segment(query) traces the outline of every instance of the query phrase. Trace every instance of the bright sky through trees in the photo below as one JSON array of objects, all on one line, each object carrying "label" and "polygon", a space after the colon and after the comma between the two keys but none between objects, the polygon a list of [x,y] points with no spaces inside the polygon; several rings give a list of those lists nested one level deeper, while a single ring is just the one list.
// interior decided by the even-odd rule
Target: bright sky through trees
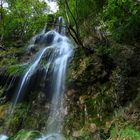
[{"label": "bright sky through trees", "polygon": [[[58,6],[56,1],[52,0],[45,0],[47,4],[48,4],[50,9],[49,8],[50,12],[51,13],[56,13],[58,9]],[[8,7],[8,3],[2,1],[3,5],[3,7],[6,7],[4,8]]]},{"label": "bright sky through trees", "polygon": [[57,12],[58,8],[58,7],[57,3],[53,0],[45,0],[46,2],[50,7],[50,11],[54,13]]}]

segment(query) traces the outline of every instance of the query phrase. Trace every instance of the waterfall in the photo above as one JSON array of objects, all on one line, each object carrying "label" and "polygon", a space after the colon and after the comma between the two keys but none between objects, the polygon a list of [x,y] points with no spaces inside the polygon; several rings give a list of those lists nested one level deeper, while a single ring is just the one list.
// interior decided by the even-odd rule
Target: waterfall
[{"label": "waterfall", "polygon": [[55,30],[63,35],[64,35],[66,34],[65,25],[66,27],[64,19],[61,17],[59,17],[56,24],[55,29]]},{"label": "waterfall", "polygon": [[[51,92],[51,97],[52,97],[50,102],[49,115],[46,128],[47,128],[47,134],[41,138],[39,139],[44,140],[54,140],[52,139],[58,140],[62,140],[62,138],[60,134],[62,129],[64,116],[64,108],[63,103],[64,105],[64,100],[65,82],[67,67],[70,59],[73,53],[73,46],[69,39],[65,36],[66,31],[65,30],[65,25],[64,21],[62,17],[59,17],[55,30],[48,31],[47,33],[44,31],[40,34],[34,37],[33,38],[28,48],[30,49],[33,47],[38,47],[39,51],[35,55],[32,60],[29,66],[26,70],[24,74],[19,83],[16,93],[14,97],[13,103],[10,109],[10,113],[9,118],[12,117],[13,114],[15,110],[16,105],[20,98],[24,96],[27,86],[32,76],[37,70],[42,60],[45,56],[46,63],[44,67],[46,72],[45,75],[46,77],[51,75],[51,77],[49,81],[52,85],[50,90]],[[5,138],[6,140],[7,136],[1,135],[0,139]],[[9,124],[10,126],[10,120],[9,122],[8,126]]]},{"label": "waterfall", "polygon": [[[63,98],[65,87],[65,81],[67,66],[70,58],[73,52],[73,47],[69,40],[66,36],[63,36],[56,32],[53,32],[55,35],[52,45],[53,50],[49,58],[46,68],[46,75],[49,73],[47,73],[50,66],[52,77],[53,78],[49,80],[52,84],[51,92],[52,98],[51,102],[50,109],[49,117],[47,123],[48,123],[47,128],[47,136],[42,137],[41,140],[53,140],[51,139],[60,140],[62,139],[60,134],[63,124],[64,115],[64,111],[63,102],[64,104]],[[51,68],[50,65],[50,63],[51,64]]]}]

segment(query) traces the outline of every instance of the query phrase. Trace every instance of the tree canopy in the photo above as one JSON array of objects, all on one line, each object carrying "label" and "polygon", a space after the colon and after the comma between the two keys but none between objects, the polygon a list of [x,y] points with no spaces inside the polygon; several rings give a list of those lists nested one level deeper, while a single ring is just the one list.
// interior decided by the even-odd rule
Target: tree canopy
[{"label": "tree canopy", "polygon": [[[70,0],[71,1],[65,0],[59,0],[58,3],[59,7],[59,11],[57,13],[58,17],[60,15],[66,19],[67,26],[69,30],[68,32],[74,37],[77,43],[82,44],[83,40],[80,38],[83,38],[94,32],[97,26],[100,26],[104,32],[109,33],[114,40],[121,42],[132,42],[139,39],[140,29],[140,16],[139,18],[140,10],[140,2],[136,0],[87,0],[89,1],[83,0],[74,0],[76,1]],[[13,46],[13,42],[18,40],[20,42],[25,42],[34,35],[41,30],[46,23],[48,18],[48,7],[46,2],[42,0],[43,1],[37,0],[21,0],[23,1],[15,0],[1,0],[0,15],[1,22],[0,23],[0,35],[1,45],[7,47]],[[8,5],[8,7],[4,7],[3,4],[5,1]]]},{"label": "tree canopy", "polygon": [[113,39],[119,42],[127,42],[129,43],[134,41],[139,40],[140,28],[140,2],[137,0],[87,0],[89,1],[83,0],[74,0],[76,1],[69,0],[71,1],[65,0],[59,0],[60,10],[60,14],[65,15],[66,20],[67,19],[68,23],[74,25],[75,29],[75,30],[80,31],[80,34],[85,36],[88,32],[89,35],[89,31],[94,31],[95,27],[97,26],[101,26],[101,27],[105,32],[109,32],[109,33]]},{"label": "tree canopy", "polygon": [[7,4],[8,2],[8,6],[6,9],[1,3],[1,10],[0,8],[1,17],[0,32],[0,36],[2,44],[6,47],[9,47],[13,45],[14,41],[16,41],[18,40],[22,42],[25,42],[40,30],[45,24],[47,19],[47,15],[46,13],[47,9],[47,5],[44,1],[34,0],[21,0],[23,1],[15,0],[6,0]]}]

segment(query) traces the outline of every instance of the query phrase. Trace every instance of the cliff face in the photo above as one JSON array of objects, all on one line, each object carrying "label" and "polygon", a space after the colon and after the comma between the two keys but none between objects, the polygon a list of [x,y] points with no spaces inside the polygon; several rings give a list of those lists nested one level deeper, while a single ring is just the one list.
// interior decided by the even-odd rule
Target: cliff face
[{"label": "cliff face", "polygon": [[[71,84],[68,84],[70,89],[67,93],[69,99],[68,102],[70,112],[66,117],[67,124],[64,126],[70,130],[66,132],[76,136],[84,136],[88,139],[97,139],[97,137],[103,139],[111,138],[115,139],[115,137],[121,138],[125,137],[128,138],[132,136],[127,136],[127,131],[131,134],[134,128],[137,129],[135,136],[137,132],[138,137],[133,137],[132,139],[139,139],[139,116],[140,114],[139,109],[139,105],[138,101],[140,96],[139,89],[140,78],[139,75],[139,65],[135,65],[139,63],[139,44],[131,45],[124,45],[116,44],[112,42],[108,48],[103,46],[96,46],[94,54],[83,55],[85,54],[79,54],[80,50],[77,50],[78,53],[76,53],[71,66],[71,73],[68,81]],[[134,127],[128,127],[132,125]]]},{"label": "cliff face", "polygon": [[[87,42],[89,46],[94,46],[94,52],[90,53],[85,53],[82,49],[78,48],[75,49],[75,53],[68,70],[65,95],[65,115],[63,132],[65,136],[69,136],[72,139],[104,139],[117,137],[121,137],[123,133],[130,133],[134,132],[134,134],[139,136],[138,130],[140,129],[140,114],[139,110],[140,104],[139,105],[140,91],[139,92],[140,75],[139,71],[140,53],[139,44],[131,45],[122,45],[111,43],[110,47],[100,46]],[[4,74],[3,67],[1,67],[0,82],[0,120],[0,131],[8,133],[10,135],[14,135],[14,139],[20,139],[26,135],[28,135],[26,130],[38,130],[30,132],[32,139],[36,138],[32,134],[35,134],[36,137],[41,134],[37,131],[46,132],[47,119],[49,111],[50,102],[50,95],[46,94],[50,87],[45,86],[50,82],[42,78],[44,75],[43,69],[39,69],[31,78],[25,97],[17,104],[15,113],[12,116],[8,117],[8,113],[13,95],[17,87],[17,84],[22,75],[25,65],[17,65],[9,64],[6,69],[7,73]],[[22,55],[16,57],[23,62],[27,62],[27,57],[23,52]],[[3,62],[4,58],[0,61]]]}]

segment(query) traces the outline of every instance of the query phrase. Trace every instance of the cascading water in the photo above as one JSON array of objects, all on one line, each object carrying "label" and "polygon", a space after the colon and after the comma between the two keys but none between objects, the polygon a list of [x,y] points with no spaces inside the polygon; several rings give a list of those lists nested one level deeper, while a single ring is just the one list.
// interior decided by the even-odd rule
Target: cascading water
[{"label": "cascading water", "polygon": [[[51,95],[52,93],[52,99],[50,108],[50,112],[48,120],[47,131],[47,135],[39,139],[41,140],[62,140],[62,139],[61,135],[60,135],[63,124],[64,112],[63,102],[63,98],[65,87],[65,80],[67,67],[69,60],[72,55],[73,51],[73,47],[69,40],[66,36],[63,36],[58,33],[53,31],[54,37],[51,47],[53,50],[49,58],[46,68],[46,74],[48,74],[47,72],[49,68],[50,67],[52,75],[52,79],[50,81],[52,84]],[[64,29],[63,32],[64,34]],[[51,68],[50,66],[51,63]],[[52,31],[51,32],[52,34]]]},{"label": "cascading water", "polygon": [[[52,76],[53,74],[51,81],[52,79],[52,85],[53,85],[52,89],[52,93],[53,97],[52,98],[50,110],[50,114],[48,119],[48,123],[47,130],[48,134],[55,133],[59,134],[61,131],[64,114],[63,99],[63,95],[65,87],[65,80],[66,72],[68,61],[70,57],[72,54],[72,46],[66,37],[62,37],[61,35],[61,39],[62,39],[60,42],[56,43],[56,47],[55,50],[52,54],[54,57],[55,56],[53,63],[52,70],[53,68]],[[53,55],[53,54],[54,53],[56,55]]]},{"label": "cascading water", "polygon": [[[11,110],[10,108],[10,112],[12,115],[15,110],[15,107],[19,99],[24,93],[29,81],[30,80],[32,75],[37,71],[37,67],[38,67],[43,57],[47,58],[46,66],[45,64],[46,75],[44,76],[52,75],[50,80],[49,80],[51,84],[52,85],[50,90],[52,98],[50,102],[50,111],[48,119],[46,129],[47,127],[47,134],[38,140],[62,140],[62,139],[61,135],[60,135],[63,123],[64,115],[64,109],[63,105],[64,101],[63,97],[65,88],[65,80],[67,68],[71,55],[72,57],[73,51],[73,46],[70,41],[65,35],[64,37],[65,31],[65,26],[63,26],[64,22],[63,18],[59,17],[58,22],[56,29],[48,32],[47,33],[43,32],[34,38],[34,40],[30,46],[32,47],[37,45],[40,49],[38,53],[35,56],[22,78],[19,84],[13,103]],[[2,135],[1,134],[0,140],[8,139]],[[3,138],[3,139],[1,139],[2,136],[3,136]],[[10,120],[9,123],[10,125]]]},{"label": "cascading water", "polygon": [[60,35],[65,35],[66,33],[65,25],[66,27],[64,19],[61,17],[59,17],[57,23],[55,27],[55,30],[60,33],[62,34]]}]

